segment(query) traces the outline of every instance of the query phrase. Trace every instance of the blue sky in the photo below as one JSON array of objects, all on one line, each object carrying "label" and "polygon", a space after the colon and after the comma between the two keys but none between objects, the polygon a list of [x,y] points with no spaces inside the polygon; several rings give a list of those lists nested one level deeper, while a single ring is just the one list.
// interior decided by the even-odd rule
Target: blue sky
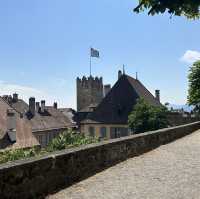
[{"label": "blue sky", "polygon": [[134,14],[132,11],[137,1],[131,0],[104,0],[98,1],[84,0],[42,0],[36,0],[32,1],[22,0],[8,0],[0,2],[0,95],[16,91],[26,100],[31,96],[36,96],[37,100],[45,98],[49,104],[57,100],[60,106],[71,107],[76,108],[76,76],[88,75],[89,71],[89,46],[99,49],[101,58],[92,60],[93,66],[93,75],[98,76],[103,76],[104,82],[114,84],[117,79],[117,72],[124,64],[126,69],[126,73],[135,77],[136,70],[142,83],[153,93],[155,89],[160,89],[162,102],[169,102],[175,104],[185,104],[187,96],[187,76],[189,67],[193,61],[200,57],[199,37],[200,33],[200,21],[190,21],[183,17],[172,17],[171,20],[169,14],[151,17],[144,14]]}]

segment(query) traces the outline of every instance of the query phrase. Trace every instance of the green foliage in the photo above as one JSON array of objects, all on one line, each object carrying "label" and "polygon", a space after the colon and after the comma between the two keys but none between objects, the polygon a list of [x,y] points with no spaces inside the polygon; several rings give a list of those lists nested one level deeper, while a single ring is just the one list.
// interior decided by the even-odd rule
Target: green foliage
[{"label": "green foliage", "polygon": [[164,128],[168,126],[167,116],[167,108],[162,106],[158,107],[153,106],[149,104],[143,99],[139,99],[133,109],[133,110],[129,116],[128,121],[129,126],[133,132],[138,133],[146,132],[147,131],[156,130],[162,128]]},{"label": "green foliage", "polygon": [[82,134],[78,134],[71,131],[67,131],[65,132],[52,140],[52,141],[45,149],[41,149],[37,147],[35,147],[28,149],[12,149],[8,150],[0,151],[0,164],[21,159],[24,159],[32,157],[38,156],[51,152],[64,149],[92,143],[98,142],[99,141],[95,138],[91,137],[87,137]]},{"label": "green foliage", "polygon": [[188,75],[189,81],[189,86],[188,97],[188,101],[189,105],[194,105],[196,110],[199,112],[200,112],[200,61],[198,61],[193,64],[194,65],[190,68],[189,77]]},{"label": "green foliage", "polygon": [[144,10],[148,10],[148,14],[151,15],[153,15],[166,12],[166,10],[169,14],[179,16],[183,15],[190,19],[195,19],[199,18],[200,14],[199,10],[200,6],[200,1],[198,0],[139,0],[139,4],[134,10],[134,12],[138,13],[144,11]]},{"label": "green foliage", "polygon": [[84,145],[97,142],[98,140],[95,138],[91,137],[87,137],[83,134],[79,134],[71,132],[67,131],[69,132],[64,132],[64,133],[59,135],[57,138],[53,139],[47,147],[47,151],[51,151],[60,150],[67,148],[83,145]]},{"label": "green foliage", "polygon": [[33,157],[39,154],[40,154],[40,150],[39,149],[34,147],[35,148],[27,149],[14,149],[16,150],[10,149],[11,150],[1,151],[0,154],[0,164],[3,163],[10,161],[14,161],[19,159],[23,159]]}]

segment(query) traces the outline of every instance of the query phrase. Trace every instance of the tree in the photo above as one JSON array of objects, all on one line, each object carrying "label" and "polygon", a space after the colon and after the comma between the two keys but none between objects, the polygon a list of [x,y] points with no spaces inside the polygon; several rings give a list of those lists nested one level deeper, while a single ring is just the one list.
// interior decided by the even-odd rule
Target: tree
[{"label": "tree", "polygon": [[190,69],[188,79],[189,77],[189,83],[188,100],[188,104],[191,105],[195,106],[195,111],[196,109],[199,113],[200,111],[200,61],[198,61],[193,64],[193,65]]},{"label": "tree", "polygon": [[139,4],[134,10],[134,12],[138,13],[143,11],[146,9],[148,10],[148,14],[151,15],[153,15],[166,12],[166,10],[169,14],[179,16],[183,15],[191,19],[195,19],[200,17],[200,0],[139,0]]},{"label": "tree", "polygon": [[132,131],[136,133],[140,133],[148,131],[155,130],[162,128],[164,128],[168,126],[167,115],[167,108],[163,106],[158,106],[160,107],[150,105],[143,99],[139,99],[134,107],[132,112],[130,114],[128,120],[128,124]]}]

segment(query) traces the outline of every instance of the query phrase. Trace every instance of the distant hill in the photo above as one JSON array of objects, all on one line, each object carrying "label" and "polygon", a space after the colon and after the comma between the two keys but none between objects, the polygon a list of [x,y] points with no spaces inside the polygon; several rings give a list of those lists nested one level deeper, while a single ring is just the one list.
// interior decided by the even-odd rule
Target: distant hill
[{"label": "distant hill", "polygon": [[185,105],[179,105],[173,104],[169,104],[168,108],[172,108],[171,107],[174,109],[182,109],[183,107],[184,111],[189,112],[190,112],[195,108],[193,106]]}]

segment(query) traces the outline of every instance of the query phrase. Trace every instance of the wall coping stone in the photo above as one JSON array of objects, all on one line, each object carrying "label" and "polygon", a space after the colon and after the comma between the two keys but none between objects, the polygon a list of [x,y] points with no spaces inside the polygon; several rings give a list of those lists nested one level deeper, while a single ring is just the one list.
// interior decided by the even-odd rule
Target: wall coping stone
[{"label": "wall coping stone", "polygon": [[117,143],[123,141],[131,140],[135,138],[142,137],[149,135],[160,133],[168,132],[170,130],[175,130],[181,128],[193,126],[195,124],[200,124],[200,121],[192,123],[189,124],[181,125],[173,127],[165,128],[153,131],[150,131],[146,132],[118,138],[102,141],[98,143],[94,143],[77,147],[72,148],[68,149],[64,149],[59,151],[51,152],[47,154],[41,155],[43,156],[38,156],[30,158],[18,160],[1,164],[0,165],[0,171],[4,169],[12,167],[16,167],[20,165],[29,164],[42,160],[53,159],[56,157],[61,156],[67,154],[75,153],[81,151],[91,148],[95,148],[101,146],[107,145],[108,144]]}]

